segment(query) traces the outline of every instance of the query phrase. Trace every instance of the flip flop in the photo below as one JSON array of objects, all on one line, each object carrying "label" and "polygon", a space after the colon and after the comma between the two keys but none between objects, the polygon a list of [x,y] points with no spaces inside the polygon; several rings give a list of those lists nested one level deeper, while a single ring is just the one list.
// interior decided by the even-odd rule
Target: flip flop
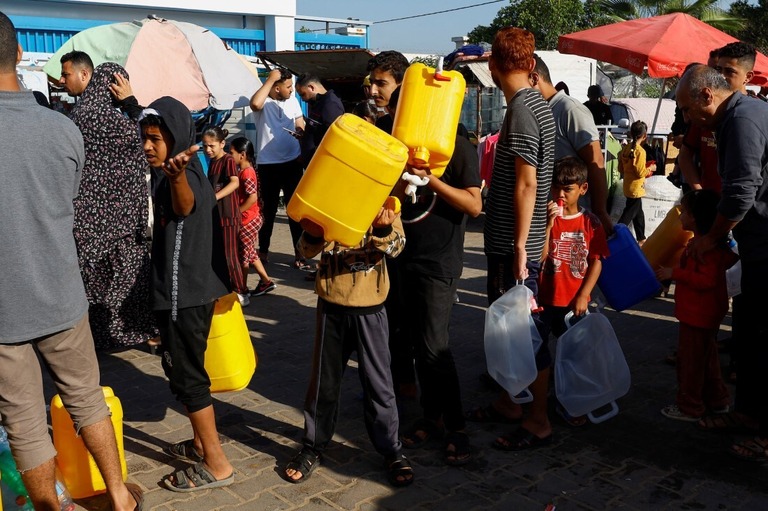
[{"label": "flip flop", "polygon": [[[415,449],[420,448],[427,444],[431,439],[442,435],[442,429],[433,422],[426,419],[420,419],[405,433],[401,437],[401,442],[404,448],[411,449]],[[418,434],[420,431],[422,434]]]},{"label": "flip flop", "polygon": [[[215,488],[228,486],[234,483],[234,470],[228,477],[218,480],[210,472],[202,463],[197,463],[193,467],[189,467],[183,470],[179,470],[162,479],[164,484],[169,490],[176,492],[187,493]],[[170,480],[170,476],[175,478],[175,484]]]},{"label": "flip flop", "polygon": [[575,417],[570,415],[561,404],[558,403],[555,408],[556,412],[569,426],[574,427],[583,427],[587,422],[587,417],[583,415]]},{"label": "flip flop", "polygon": [[129,483],[125,485],[129,492],[136,502],[136,506],[134,507],[134,511],[143,511],[143,503],[144,499],[143,492],[140,487],[134,484]]},{"label": "flip flop", "polygon": [[491,404],[487,405],[487,406],[474,408],[464,414],[465,420],[478,423],[490,423],[515,424],[522,422],[522,414],[520,418],[510,419],[502,414]]},{"label": "flip flop", "polygon": [[519,451],[532,449],[549,445],[552,441],[552,434],[542,438],[537,436],[521,426],[516,430],[511,433],[503,435],[495,440],[493,444],[494,448],[504,451]]},{"label": "flip flop", "polygon": [[[447,434],[445,441],[445,447],[444,451],[446,464],[452,466],[461,466],[466,464],[471,461],[472,455],[469,439],[468,435],[464,432],[457,431],[453,431]],[[448,447],[454,447],[451,449]]]},{"label": "flip flop", "polygon": [[194,463],[202,462],[205,459],[195,450],[193,438],[184,441],[169,445],[164,448],[165,452],[178,459]]},{"label": "flip flop", "polygon": [[764,463],[768,462],[768,439],[761,439],[759,436],[754,438],[733,444],[729,449],[729,454],[741,460],[755,462]]},{"label": "flip flop", "polygon": [[752,422],[747,418],[737,412],[728,412],[728,413],[708,415],[702,418],[696,424],[697,430],[716,433],[740,434],[749,433],[754,434],[758,429],[758,425]]}]

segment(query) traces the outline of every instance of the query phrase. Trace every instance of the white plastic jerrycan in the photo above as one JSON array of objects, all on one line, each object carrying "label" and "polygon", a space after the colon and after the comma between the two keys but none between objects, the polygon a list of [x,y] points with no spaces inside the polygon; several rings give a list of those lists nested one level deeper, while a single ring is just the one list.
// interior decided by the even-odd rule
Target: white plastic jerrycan
[{"label": "white plastic jerrycan", "polygon": [[[608,319],[602,314],[597,313],[587,314],[572,324],[573,313],[569,312],[564,319],[568,329],[558,340],[555,362],[555,388],[557,399],[571,416],[581,416],[586,414],[591,422],[600,423],[617,415],[619,410],[615,400],[623,396],[629,391],[631,380],[629,369],[615,333]],[[595,416],[593,412],[609,404],[611,409],[603,415]]]},{"label": "white plastic jerrycan", "polygon": [[532,291],[521,283],[513,287],[496,300],[487,310],[485,319],[484,342],[488,372],[517,402],[531,401],[530,393],[523,393],[536,378],[537,372],[535,361],[535,352],[541,344],[541,340],[537,333],[538,346],[534,347],[532,332],[537,330],[532,326],[530,307]]}]

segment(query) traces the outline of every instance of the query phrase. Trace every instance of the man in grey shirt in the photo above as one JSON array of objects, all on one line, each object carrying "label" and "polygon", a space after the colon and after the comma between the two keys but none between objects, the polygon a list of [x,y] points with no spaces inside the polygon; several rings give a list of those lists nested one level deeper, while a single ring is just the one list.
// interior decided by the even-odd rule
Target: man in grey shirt
[{"label": "man in grey shirt", "polygon": [[100,375],[87,316],[88,307],[80,274],[73,234],[73,202],[84,161],[83,140],[77,127],[61,114],[39,106],[32,93],[20,91],[15,68],[22,56],[13,24],[7,16],[0,12],[0,128],[1,177],[0,202],[3,206],[0,216],[0,260],[3,264],[3,277],[0,281],[0,414],[7,432],[12,452],[33,505],[36,510],[59,510],[59,504],[55,487],[54,460],[56,453],[49,435],[38,352],[49,368],[65,406],[103,476],[113,509],[120,511],[141,509],[142,494],[137,486],[128,487],[123,483],[114,430],[100,385]]},{"label": "man in grey shirt", "polygon": [[536,66],[531,74],[531,81],[534,88],[538,89],[551,108],[556,126],[555,149],[555,161],[567,156],[577,157],[587,164],[590,208],[598,217],[607,233],[612,232],[612,223],[607,209],[608,189],[603,154],[599,140],[599,135],[591,113],[588,108],[562,91],[557,91],[552,84],[549,68],[539,56],[535,54]]}]

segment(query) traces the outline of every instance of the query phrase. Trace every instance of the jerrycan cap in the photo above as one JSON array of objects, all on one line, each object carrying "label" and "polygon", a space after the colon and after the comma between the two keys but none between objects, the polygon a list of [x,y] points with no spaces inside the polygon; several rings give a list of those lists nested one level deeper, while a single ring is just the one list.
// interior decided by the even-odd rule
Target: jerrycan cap
[{"label": "jerrycan cap", "polygon": [[416,147],[413,152],[411,160],[411,164],[416,164],[423,165],[429,163],[430,151],[425,147]]}]

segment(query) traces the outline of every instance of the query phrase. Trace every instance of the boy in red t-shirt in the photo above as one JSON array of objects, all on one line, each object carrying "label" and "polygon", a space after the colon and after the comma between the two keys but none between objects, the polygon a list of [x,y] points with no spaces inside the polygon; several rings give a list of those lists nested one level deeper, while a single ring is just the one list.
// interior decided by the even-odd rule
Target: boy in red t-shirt
[{"label": "boy in red t-shirt", "polygon": [[[557,338],[567,330],[563,319],[570,310],[578,317],[586,313],[590,295],[598,279],[602,266],[601,259],[610,255],[605,232],[600,221],[594,214],[578,206],[578,199],[587,192],[587,169],[582,160],[574,157],[565,157],[556,162],[551,191],[554,201],[549,203],[548,233],[540,282],[538,301],[544,309],[540,317],[543,325],[540,332],[545,342],[551,331]],[[555,409],[570,425],[580,426],[586,423],[586,417],[570,417],[559,404]]]},{"label": "boy in red t-shirt", "polygon": [[[547,411],[548,381],[552,359],[547,346],[547,340],[551,331],[558,338],[565,330],[564,317],[571,310],[579,317],[586,312],[592,290],[596,283],[601,270],[601,259],[609,255],[606,236],[601,223],[597,216],[579,207],[577,200],[587,192],[587,167],[581,159],[574,157],[565,157],[556,162],[551,186],[552,200],[548,205],[547,242],[542,255],[543,265],[539,283],[538,302],[543,308],[537,326],[544,341],[536,356],[538,372],[536,380],[529,387],[533,396],[528,415],[517,430],[496,440],[495,448],[516,451],[545,445],[551,442],[552,430]],[[559,405],[556,410],[571,425],[580,426],[586,423],[586,417],[571,417]]]},{"label": "boy in red t-shirt", "polygon": [[[658,279],[671,279],[675,281],[675,315],[679,322],[677,366],[678,391],[675,404],[666,406],[661,412],[667,418],[692,422],[699,421],[707,411],[714,413],[724,413],[729,411],[730,397],[722,377],[716,339],[720,324],[728,309],[726,270],[735,264],[739,257],[728,247],[725,237],[716,248],[705,253],[700,262],[683,254],[678,268],[657,268],[656,273]],[[716,219],[720,195],[712,190],[694,190],[682,197],[680,218],[683,228],[694,232],[694,239],[708,233]]]}]

